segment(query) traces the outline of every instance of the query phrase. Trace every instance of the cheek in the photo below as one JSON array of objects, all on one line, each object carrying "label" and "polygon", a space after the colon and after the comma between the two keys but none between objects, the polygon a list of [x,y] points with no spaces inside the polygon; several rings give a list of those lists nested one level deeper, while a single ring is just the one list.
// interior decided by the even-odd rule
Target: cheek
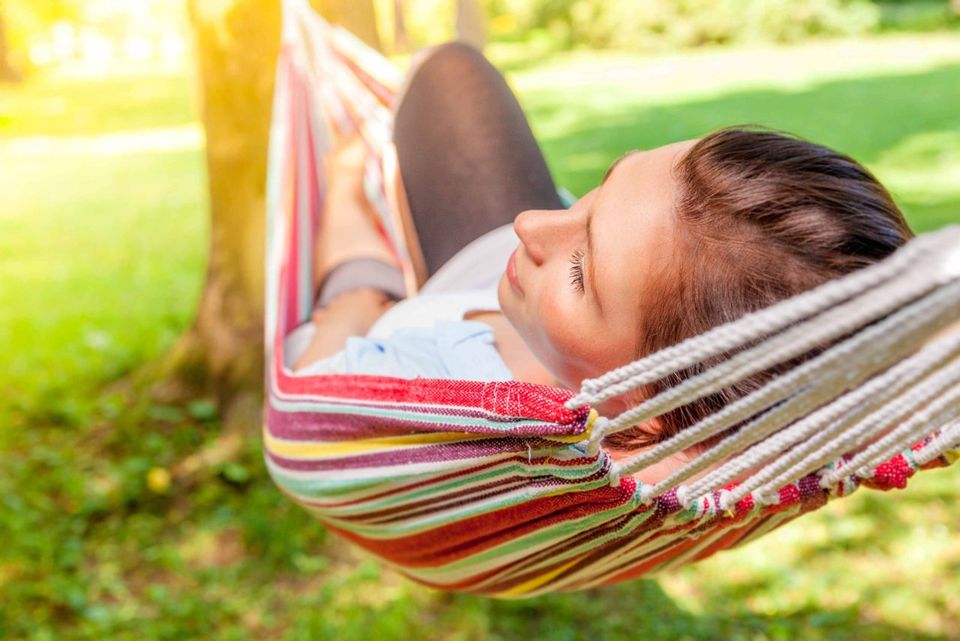
[{"label": "cheek", "polygon": [[572,306],[556,296],[547,296],[538,307],[538,317],[540,321],[544,341],[556,351],[563,354],[573,355],[580,351],[580,343],[577,339],[580,335],[580,322],[575,310]]},{"label": "cheek", "polygon": [[568,387],[577,387],[583,379],[596,377],[632,361],[636,335],[625,328],[635,326],[629,321],[616,322],[605,321],[597,316],[595,310],[589,302],[571,293],[570,297],[558,296],[548,297],[538,305],[538,317],[543,348],[536,351],[546,366]]},{"label": "cheek", "polygon": [[586,305],[584,301],[575,299],[573,293],[542,297],[537,307],[538,335],[538,356],[551,371],[564,383],[570,385],[578,385],[581,379],[595,376],[597,371],[594,365],[600,355],[598,350],[601,346],[585,310]]},{"label": "cheek", "polygon": [[523,299],[517,299],[505,278],[501,280],[498,292],[502,311],[535,356],[565,386],[576,388],[582,379],[595,377],[607,370],[601,366],[609,361],[610,346],[604,335],[602,324],[592,316],[588,301],[569,288],[568,272],[562,269],[549,273],[540,273],[536,283],[529,279],[530,293]]}]

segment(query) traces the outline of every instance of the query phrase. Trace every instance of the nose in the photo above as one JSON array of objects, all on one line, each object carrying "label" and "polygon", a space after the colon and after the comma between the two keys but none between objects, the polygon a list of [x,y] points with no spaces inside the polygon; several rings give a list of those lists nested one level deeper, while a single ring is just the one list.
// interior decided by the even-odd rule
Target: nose
[{"label": "nose", "polygon": [[544,264],[554,252],[564,247],[569,240],[575,227],[574,215],[568,210],[526,210],[516,217],[514,223],[514,229],[521,241],[527,254],[538,265]]}]

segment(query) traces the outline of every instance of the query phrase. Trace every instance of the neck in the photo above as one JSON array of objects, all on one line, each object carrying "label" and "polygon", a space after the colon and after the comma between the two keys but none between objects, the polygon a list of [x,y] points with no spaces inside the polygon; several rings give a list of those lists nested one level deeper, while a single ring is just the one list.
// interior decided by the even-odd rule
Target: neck
[{"label": "neck", "polygon": [[494,329],[496,347],[515,380],[530,383],[562,387],[550,371],[545,368],[529,349],[526,344],[511,324],[500,311],[475,311],[467,314],[463,318],[486,323]]}]

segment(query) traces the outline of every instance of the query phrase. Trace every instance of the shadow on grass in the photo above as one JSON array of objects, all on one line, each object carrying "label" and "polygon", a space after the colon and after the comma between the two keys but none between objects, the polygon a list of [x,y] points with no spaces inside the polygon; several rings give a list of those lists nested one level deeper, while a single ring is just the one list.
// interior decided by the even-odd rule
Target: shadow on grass
[{"label": "shadow on grass", "polygon": [[[635,104],[629,101],[586,100],[571,119],[571,106],[562,99],[563,89],[529,91],[524,101],[535,128],[563,116],[565,135],[540,139],[558,182],[580,195],[595,186],[608,163],[622,151],[634,148],[650,148],[679,140],[696,137],[723,126],[753,123],[784,130],[836,148],[871,166],[912,137],[933,132],[960,132],[960,65],[951,64],[916,73],[835,80],[793,90],[764,89],[739,91],[719,96],[666,105]],[[957,200],[899,199],[915,228],[923,230],[960,220],[960,195]],[[916,160],[935,164],[936,157]]]},{"label": "shadow on grass", "polygon": [[854,608],[823,609],[809,608],[778,617],[766,617],[750,611],[746,604],[751,592],[748,586],[739,594],[731,590],[725,603],[704,603],[705,614],[696,614],[681,608],[661,589],[655,580],[649,579],[578,594],[553,595],[520,602],[490,601],[487,612],[495,638],[564,640],[571,639],[829,639],[837,638],[878,639],[930,639],[935,638],[901,626],[862,622],[860,613]]}]

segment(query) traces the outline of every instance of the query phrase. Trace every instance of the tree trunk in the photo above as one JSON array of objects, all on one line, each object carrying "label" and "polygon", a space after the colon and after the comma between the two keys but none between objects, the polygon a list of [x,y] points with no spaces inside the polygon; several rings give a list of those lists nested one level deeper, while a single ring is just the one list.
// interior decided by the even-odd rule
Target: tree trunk
[{"label": "tree trunk", "polygon": [[394,51],[405,53],[411,51],[412,45],[406,26],[404,11],[405,11],[404,0],[394,0]]},{"label": "tree trunk", "polygon": [[487,31],[485,15],[477,0],[457,0],[456,25],[456,39],[469,44],[482,51],[486,43]]},{"label": "tree trunk", "polygon": [[[281,17],[279,0],[187,0],[196,40],[202,120],[206,134],[206,155],[211,217],[209,259],[204,289],[195,321],[163,363],[163,382],[156,389],[157,394],[168,399],[185,398],[203,393],[216,397],[227,427],[238,423],[246,428],[258,426],[263,378],[263,350],[265,186],[266,165],[275,65],[279,49]],[[328,17],[337,20],[369,42],[378,43],[371,1],[327,0],[321,5]]]},{"label": "tree trunk", "polygon": [[0,82],[14,82],[18,81],[22,78],[19,73],[12,63],[10,57],[9,45],[6,34],[6,24],[2,5],[0,5]]},{"label": "tree trunk", "polygon": [[187,395],[198,393],[214,394],[226,415],[239,397],[257,393],[262,381],[262,340],[265,180],[267,150],[273,80],[280,35],[280,8],[278,0],[187,0],[195,36],[201,117],[206,134],[207,179],[210,204],[210,244],[206,280],[195,323],[171,353],[171,374],[164,391]]},{"label": "tree trunk", "polygon": [[366,43],[378,51],[382,48],[376,24],[373,0],[311,0],[311,2],[325,18],[331,22],[344,26]]}]

